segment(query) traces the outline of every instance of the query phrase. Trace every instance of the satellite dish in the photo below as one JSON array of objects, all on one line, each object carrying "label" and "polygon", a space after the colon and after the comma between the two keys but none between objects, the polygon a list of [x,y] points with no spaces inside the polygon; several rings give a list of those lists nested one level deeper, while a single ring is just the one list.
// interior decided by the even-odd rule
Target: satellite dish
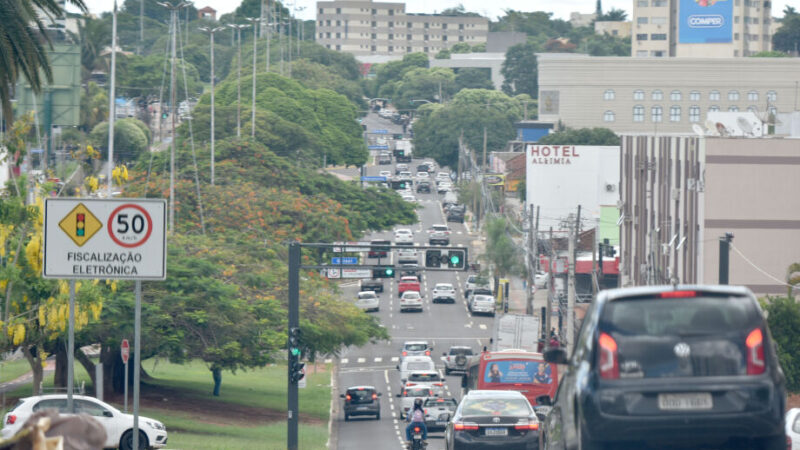
[{"label": "satellite dish", "polygon": [[723,123],[719,122],[718,121],[715,125],[716,129],[720,136],[725,137],[729,136],[730,134],[729,132]]},{"label": "satellite dish", "polygon": [[745,136],[754,136],[754,132],[752,124],[745,119],[745,118],[741,116],[737,118],[737,124],[739,127],[743,132]]},{"label": "satellite dish", "polygon": [[717,129],[716,124],[716,123],[710,120],[706,120],[705,124],[706,130],[706,135],[711,136],[720,136],[720,134]]},{"label": "satellite dish", "polygon": [[692,128],[695,134],[701,137],[705,136],[705,132],[703,128],[700,125],[696,124],[692,124]]}]

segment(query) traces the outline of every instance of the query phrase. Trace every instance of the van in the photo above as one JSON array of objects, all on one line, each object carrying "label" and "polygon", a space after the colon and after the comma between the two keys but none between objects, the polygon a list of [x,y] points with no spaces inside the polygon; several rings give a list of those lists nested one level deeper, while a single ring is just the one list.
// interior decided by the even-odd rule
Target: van
[{"label": "van", "polygon": [[407,381],[410,374],[417,371],[435,371],[435,366],[431,356],[407,356],[401,360],[400,364],[396,366],[400,373],[401,389]]}]

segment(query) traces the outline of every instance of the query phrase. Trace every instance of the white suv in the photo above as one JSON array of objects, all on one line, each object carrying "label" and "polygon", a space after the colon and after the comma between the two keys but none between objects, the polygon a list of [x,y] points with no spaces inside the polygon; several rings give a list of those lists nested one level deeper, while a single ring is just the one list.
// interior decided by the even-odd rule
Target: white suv
[{"label": "white suv", "polygon": [[435,224],[428,230],[429,234],[429,245],[442,245],[446,246],[450,244],[450,231],[448,225],[444,224]]},{"label": "white suv", "polygon": [[449,303],[455,303],[455,299],[456,295],[455,290],[452,284],[448,283],[439,283],[434,286],[432,297],[432,303],[444,302]]},{"label": "white suv", "polygon": [[394,233],[395,245],[413,245],[414,241],[414,236],[412,230],[403,228],[397,229]]},{"label": "white suv", "polygon": [[[77,395],[73,395],[73,400],[75,413],[86,413],[96,420],[104,427],[107,437],[104,447],[128,449],[132,448],[133,428],[133,415],[123,413],[104,402],[92,397]],[[39,410],[48,409],[55,409],[61,414],[71,414],[67,409],[67,394],[53,394],[22,398],[5,416],[3,421],[2,438],[7,439],[16,434],[31,415]],[[139,416],[139,423],[140,436],[139,440],[141,448],[162,448],[166,446],[167,438],[167,431],[162,422],[145,417]]]},{"label": "white suv", "polygon": [[400,312],[411,310],[423,311],[423,305],[422,298],[419,292],[415,291],[404,291],[400,299]]}]

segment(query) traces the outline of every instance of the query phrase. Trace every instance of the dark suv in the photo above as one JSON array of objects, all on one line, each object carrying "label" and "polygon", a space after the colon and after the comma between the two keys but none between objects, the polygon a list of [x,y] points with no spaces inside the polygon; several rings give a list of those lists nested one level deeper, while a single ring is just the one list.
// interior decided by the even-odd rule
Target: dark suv
[{"label": "dark suv", "polygon": [[417,183],[416,190],[417,193],[431,193],[431,185],[429,181],[421,181]]},{"label": "dark suv", "polygon": [[[765,318],[755,297],[747,288],[727,286],[653,286],[602,291],[588,310],[544,427],[548,449],[653,448],[703,444],[716,448],[734,444],[743,449],[785,450],[784,415],[786,403],[785,380]],[[558,348],[545,351],[545,359],[552,363],[567,364],[566,351]]]},{"label": "dark suv", "polygon": [[377,392],[373,386],[355,386],[347,389],[346,393],[339,396],[344,399],[344,413],[345,421],[350,420],[350,417],[363,415],[374,416],[376,420],[380,420],[380,403],[379,398],[382,394]]}]

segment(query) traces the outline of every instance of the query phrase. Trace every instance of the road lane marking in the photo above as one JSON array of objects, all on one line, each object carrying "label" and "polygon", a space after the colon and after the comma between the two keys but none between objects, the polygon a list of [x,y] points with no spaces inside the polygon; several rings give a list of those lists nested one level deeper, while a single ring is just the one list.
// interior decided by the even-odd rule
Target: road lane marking
[{"label": "road lane marking", "polygon": [[[380,357],[375,357],[374,360],[374,362],[378,363],[382,362],[382,358]],[[387,381],[388,383],[388,380]]]},{"label": "road lane marking", "polygon": [[357,361],[357,363],[365,363],[366,361],[366,359],[364,358],[358,358]]},{"label": "road lane marking", "polygon": [[399,361],[399,357],[392,357],[391,360],[391,362],[397,362]]},{"label": "road lane marking", "polygon": [[349,361],[349,359],[347,358],[343,358],[341,361],[342,364],[347,364]]},{"label": "road lane marking", "polygon": [[483,330],[486,330],[487,328],[486,324],[479,324],[479,328]]},{"label": "road lane marking", "polygon": [[389,383],[388,370],[384,370],[384,373],[385,381],[387,384],[388,385]]}]

